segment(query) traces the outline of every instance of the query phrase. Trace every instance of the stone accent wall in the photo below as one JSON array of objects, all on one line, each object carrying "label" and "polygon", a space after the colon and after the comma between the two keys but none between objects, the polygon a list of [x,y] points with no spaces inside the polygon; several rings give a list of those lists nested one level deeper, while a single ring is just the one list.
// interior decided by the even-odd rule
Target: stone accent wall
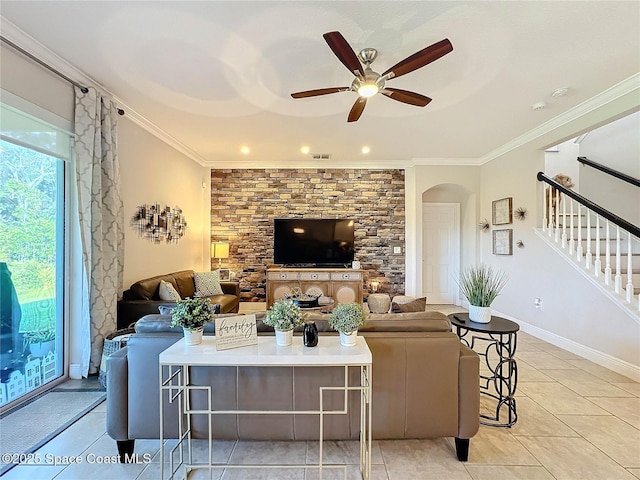
[{"label": "stone accent wall", "polygon": [[[396,169],[363,170],[358,169],[215,169],[211,171],[212,192],[211,197],[211,217],[212,241],[228,241],[230,245],[230,258],[223,260],[223,268],[230,268],[240,282],[242,301],[265,301],[266,268],[273,264],[273,219],[278,218],[354,218],[356,257],[365,273],[365,292],[370,291],[370,281],[374,279],[382,282],[379,291],[402,295],[405,286],[404,229],[405,207],[404,170]],[[394,247],[401,247],[401,254],[393,254]],[[217,260],[212,258],[212,268],[217,268]]]}]

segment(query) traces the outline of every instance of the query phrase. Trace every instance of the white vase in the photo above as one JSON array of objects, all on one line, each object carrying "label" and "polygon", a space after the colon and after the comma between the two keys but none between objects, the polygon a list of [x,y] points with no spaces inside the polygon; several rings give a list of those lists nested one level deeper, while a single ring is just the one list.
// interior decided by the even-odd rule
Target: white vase
[{"label": "white vase", "polygon": [[292,345],[293,329],[286,330],[284,331],[275,329],[276,344],[279,346],[288,346]]},{"label": "white vase", "polygon": [[489,323],[491,320],[491,307],[482,307],[473,305],[469,305],[469,319],[474,322],[479,323]]},{"label": "white vase", "polygon": [[352,332],[339,332],[340,336],[340,341],[342,346],[354,346],[356,345],[357,335],[357,330],[353,330]]},{"label": "white vase", "polygon": [[183,327],[183,331],[185,343],[185,345],[190,346],[201,344],[202,342],[203,331],[204,327],[202,327],[195,329],[188,329]]}]

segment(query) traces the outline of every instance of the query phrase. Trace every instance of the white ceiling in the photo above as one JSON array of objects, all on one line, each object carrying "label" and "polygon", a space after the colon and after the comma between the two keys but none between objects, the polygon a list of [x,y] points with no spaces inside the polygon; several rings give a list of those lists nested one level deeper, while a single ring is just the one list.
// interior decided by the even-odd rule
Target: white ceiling
[{"label": "white ceiling", "polygon": [[[480,158],[640,71],[640,2],[463,1],[445,2],[419,1],[310,1],[306,2],[182,1],[1,1],[2,16],[112,92],[131,114],[142,117],[194,152],[191,157],[210,166],[250,165],[268,167],[283,163],[302,164],[310,157],[300,154],[300,146],[309,145],[312,153],[331,153],[333,163],[370,165],[428,159],[453,162]],[[359,122],[348,124],[345,119],[358,94],[351,92],[294,100],[289,93],[319,88],[350,85],[353,77],[325,44],[322,33],[339,30],[357,52],[368,46],[380,51],[373,70],[381,72],[402,59],[435,42],[448,37],[455,51],[415,72],[388,82],[387,86],[414,91],[433,98],[431,104],[421,109],[379,95],[370,99]],[[569,95],[552,99],[551,93],[561,87],[570,87]],[[544,111],[532,111],[533,103],[548,102]],[[250,146],[250,156],[239,153],[242,145]],[[372,149],[366,157],[360,150],[364,144]]]}]

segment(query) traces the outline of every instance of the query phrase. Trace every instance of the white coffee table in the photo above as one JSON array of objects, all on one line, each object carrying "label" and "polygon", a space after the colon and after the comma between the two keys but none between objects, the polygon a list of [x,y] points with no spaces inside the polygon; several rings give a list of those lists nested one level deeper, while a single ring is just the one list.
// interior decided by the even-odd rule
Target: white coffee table
[{"label": "white coffee table", "polygon": [[[174,454],[169,455],[170,480],[174,478],[181,464],[185,465],[185,479],[190,470],[201,469],[220,469],[237,468],[248,469],[265,467],[253,465],[212,464],[212,434],[209,435],[209,460],[207,464],[194,464],[191,455],[191,443],[190,414],[203,414],[202,410],[190,410],[188,390],[206,390],[211,400],[216,392],[209,386],[189,386],[189,366],[281,367],[285,366],[318,367],[339,366],[344,368],[344,384],[340,386],[319,387],[320,410],[265,411],[261,410],[209,410],[208,414],[227,414],[248,415],[252,414],[279,415],[286,413],[297,415],[319,415],[319,461],[317,465],[269,465],[268,468],[342,468],[346,467],[335,465],[323,465],[323,421],[326,414],[348,414],[347,391],[358,390],[361,395],[360,434],[360,469],[363,480],[369,480],[371,469],[371,383],[372,356],[364,337],[358,337],[354,347],[342,347],[337,336],[321,336],[317,346],[311,348],[302,346],[302,337],[294,337],[292,346],[278,347],[273,336],[260,336],[256,345],[221,351],[216,350],[215,336],[204,336],[202,344],[188,347],[180,340],[162,352],[159,357],[160,369],[160,452],[161,478],[164,478],[165,438],[164,440],[163,392],[168,391],[169,401],[178,403],[178,412],[179,437],[177,445],[171,449],[169,453],[179,449],[179,463],[174,467]],[[326,390],[343,390],[345,394],[344,410],[323,410],[322,393]],[[349,367],[360,367],[360,385],[349,385]],[[182,445],[184,441],[188,442],[188,460],[182,457]]]}]

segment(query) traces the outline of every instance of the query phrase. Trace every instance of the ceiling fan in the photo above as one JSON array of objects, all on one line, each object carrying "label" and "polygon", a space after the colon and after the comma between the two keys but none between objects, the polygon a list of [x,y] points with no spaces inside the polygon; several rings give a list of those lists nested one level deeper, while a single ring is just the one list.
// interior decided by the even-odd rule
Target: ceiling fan
[{"label": "ceiling fan", "polygon": [[372,70],[371,65],[377,56],[377,50],[372,48],[365,48],[357,56],[340,32],[334,31],[322,35],[333,52],[355,77],[350,87],[333,87],[299,92],[290,94],[294,99],[311,97],[347,91],[354,91],[360,94],[350,111],[347,122],[354,122],[359,119],[365,107],[368,98],[380,93],[394,100],[412,105],[424,107],[433,99],[414,92],[386,87],[386,81],[404,75],[420,68],[438,59],[452,51],[453,47],[449,40],[445,39],[419,51],[401,61],[381,74]]}]

